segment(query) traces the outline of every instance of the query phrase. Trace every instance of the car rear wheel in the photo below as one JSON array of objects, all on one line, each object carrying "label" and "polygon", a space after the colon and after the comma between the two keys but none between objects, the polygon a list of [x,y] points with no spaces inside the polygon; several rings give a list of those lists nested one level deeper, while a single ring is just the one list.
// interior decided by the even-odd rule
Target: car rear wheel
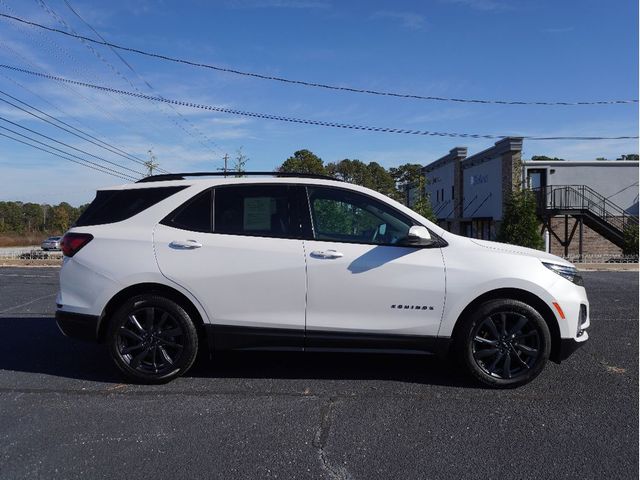
[{"label": "car rear wheel", "polygon": [[528,383],[541,373],[549,357],[551,346],[551,336],[546,322],[536,310],[524,302],[514,300],[504,299],[487,301],[464,320],[456,340],[458,355],[468,373],[484,385],[496,388],[512,388]]},{"label": "car rear wheel", "polygon": [[198,348],[198,337],[195,325],[187,313],[181,306],[169,299],[154,295],[140,295],[129,300],[116,311],[111,320],[108,331],[107,338],[110,354],[115,364],[126,377],[134,382],[151,384],[165,383],[185,373],[194,363]]}]

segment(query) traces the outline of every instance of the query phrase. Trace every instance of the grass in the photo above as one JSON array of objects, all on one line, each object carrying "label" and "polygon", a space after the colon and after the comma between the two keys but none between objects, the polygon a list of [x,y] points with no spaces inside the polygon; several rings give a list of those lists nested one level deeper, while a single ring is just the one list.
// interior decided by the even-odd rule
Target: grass
[{"label": "grass", "polygon": [[52,235],[52,234],[38,232],[22,234],[8,232],[0,234],[0,247],[15,247],[36,245],[40,245],[42,241]]}]

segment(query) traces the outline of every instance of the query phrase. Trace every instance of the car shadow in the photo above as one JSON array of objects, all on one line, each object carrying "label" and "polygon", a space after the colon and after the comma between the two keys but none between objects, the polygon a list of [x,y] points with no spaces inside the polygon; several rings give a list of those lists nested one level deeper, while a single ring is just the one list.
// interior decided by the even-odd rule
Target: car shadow
[{"label": "car shadow", "polygon": [[[185,376],[192,378],[296,379],[339,380],[381,380],[471,388],[480,388],[454,366],[435,357],[420,355],[394,355],[359,353],[239,352],[215,353],[211,360],[207,354],[199,355],[195,365]],[[123,383],[123,378],[112,364],[104,345],[64,337],[51,317],[0,317],[0,330],[4,333],[0,338],[0,370],[41,374],[80,380],[111,383]]]},{"label": "car shadow", "polygon": [[416,248],[396,246],[377,246],[355,259],[349,264],[348,269],[351,273],[356,274],[364,273],[379,267],[399,258],[410,254],[416,251]]}]

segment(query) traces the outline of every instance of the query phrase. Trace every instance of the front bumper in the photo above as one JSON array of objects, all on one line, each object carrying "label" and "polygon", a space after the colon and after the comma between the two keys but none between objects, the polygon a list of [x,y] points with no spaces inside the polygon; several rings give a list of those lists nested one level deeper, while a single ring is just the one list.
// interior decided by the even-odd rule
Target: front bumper
[{"label": "front bumper", "polygon": [[99,318],[98,316],[82,314],[57,310],[55,316],[58,327],[65,336],[91,341],[97,341],[98,337],[98,328]]},{"label": "front bumper", "polygon": [[585,338],[579,341],[575,339],[571,338],[564,338],[560,339],[560,343],[559,347],[552,360],[558,363],[570,357],[575,351],[586,343],[588,339],[588,335],[586,332],[583,334]]}]

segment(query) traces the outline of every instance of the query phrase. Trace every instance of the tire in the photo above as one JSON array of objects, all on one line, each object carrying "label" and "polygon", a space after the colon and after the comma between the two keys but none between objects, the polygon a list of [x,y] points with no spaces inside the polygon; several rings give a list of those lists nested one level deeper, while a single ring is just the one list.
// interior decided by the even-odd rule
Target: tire
[{"label": "tire", "polygon": [[111,318],[107,334],[107,341],[110,355],[117,368],[123,373],[126,378],[136,383],[153,384],[166,383],[186,373],[194,363],[198,350],[198,336],[196,328],[191,318],[181,306],[173,301],[157,295],[139,295],[129,300],[118,309]]},{"label": "tire", "polygon": [[551,346],[551,337],[548,326],[540,313],[524,302],[507,299],[488,300],[464,319],[455,339],[455,351],[464,368],[472,377],[483,385],[494,388],[514,388],[528,383],[541,373],[549,357]]}]

